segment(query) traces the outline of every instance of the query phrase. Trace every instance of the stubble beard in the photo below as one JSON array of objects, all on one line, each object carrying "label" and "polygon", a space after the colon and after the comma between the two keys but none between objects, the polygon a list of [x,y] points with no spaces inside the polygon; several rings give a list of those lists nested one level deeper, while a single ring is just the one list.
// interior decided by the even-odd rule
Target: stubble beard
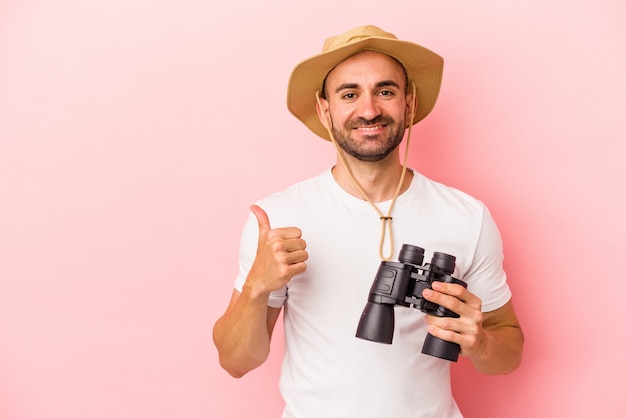
[{"label": "stubble beard", "polygon": [[[370,121],[360,118],[348,122],[344,130],[340,130],[334,127],[332,129],[337,143],[341,149],[349,155],[360,161],[367,162],[378,162],[383,160],[396,149],[401,142],[404,136],[404,121],[397,123],[390,117],[379,116]],[[362,126],[370,126],[380,124],[386,125],[390,130],[388,134],[385,138],[381,138],[381,134],[367,135],[363,135],[361,140],[357,140],[351,136],[355,128]],[[375,140],[380,145],[376,147],[370,147]]]}]

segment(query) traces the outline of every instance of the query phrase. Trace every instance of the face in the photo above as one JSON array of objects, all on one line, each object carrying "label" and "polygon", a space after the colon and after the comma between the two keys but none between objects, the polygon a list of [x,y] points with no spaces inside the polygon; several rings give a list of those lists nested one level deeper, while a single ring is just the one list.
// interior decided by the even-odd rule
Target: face
[{"label": "face", "polygon": [[411,96],[406,94],[406,76],[403,68],[396,60],[384,54],[371,51],[365,51],[348,58],[332,70],[327,77],[325,85],[325,99],[320,99],[321,107],[317,111],[323,124],[327,124],[324,113],[332,120],[332,131],[339,146],[348,154],[361,161],[376,162],[384,159],[395,150],[402,140],[405,130]]}]

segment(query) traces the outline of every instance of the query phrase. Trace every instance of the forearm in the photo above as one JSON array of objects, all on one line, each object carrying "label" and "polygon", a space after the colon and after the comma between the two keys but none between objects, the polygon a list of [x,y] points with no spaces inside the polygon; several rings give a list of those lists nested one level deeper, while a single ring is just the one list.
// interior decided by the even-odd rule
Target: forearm
[{"label": "forearm", "polygon": [[266,360],[270,350],[270,332],[268,328],[268,295],[254,295],[244,289],[232,306],[216,323],[213,330],[213,338],[218,351],[221,366],[234,377],[240,377],[259,366]]},{"label": "forearm", "polygon": [[485,330],[481,342],[481,349],[477,350],[477,354],[469,357],[476,369],[481,373],[491,375],[507,374],[513,372],[521,364],[524,338],[521,328],[514,326],[505,326],[490,330]]}]

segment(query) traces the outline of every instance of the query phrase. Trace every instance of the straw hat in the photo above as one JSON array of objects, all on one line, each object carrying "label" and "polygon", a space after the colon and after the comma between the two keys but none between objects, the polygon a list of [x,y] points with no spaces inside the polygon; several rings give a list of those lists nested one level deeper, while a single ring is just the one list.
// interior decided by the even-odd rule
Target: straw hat
[{"label": "straw hat", "polygon": [[416,87],[418,104],[412,123],[416,123],[428,115],[434,107],[440,88],[443,69],[443,58],[431,51],[414,43],[398,40],[394,35],[374,26],[361,26],[350,30],[343,34],[327,39],[320,54],[306,60],[297,65],[291,75],[288,87],[287,104],[289,111],[317,135],[326,140],[330,140],[327,130],[319,120],[316,110],[316,90],[322,95],[322,86],[329,72],[340,63],[352,55],[365,50],[370,50],[384,53],[396,59],[403,65],[410,83],[414,83]]}]

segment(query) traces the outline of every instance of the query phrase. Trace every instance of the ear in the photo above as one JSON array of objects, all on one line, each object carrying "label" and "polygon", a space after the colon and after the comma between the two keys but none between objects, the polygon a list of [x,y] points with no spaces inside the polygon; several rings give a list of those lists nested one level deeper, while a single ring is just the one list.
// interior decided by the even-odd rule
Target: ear
[{"label": "ear", "polygon": [[329,102],[325,98],[319,97],[316,104],[316,109],[319,120],[326,129],[330,129],[330,123]]},{"label": "ear", "polygon": [[413,112],[414,114],[417,110],[419,104],[417,98],[413,93],[414,92],[409,92],[406,96],[406,119],[408,123],[412,123],[411,107],[414,106],[414,108]]}]

